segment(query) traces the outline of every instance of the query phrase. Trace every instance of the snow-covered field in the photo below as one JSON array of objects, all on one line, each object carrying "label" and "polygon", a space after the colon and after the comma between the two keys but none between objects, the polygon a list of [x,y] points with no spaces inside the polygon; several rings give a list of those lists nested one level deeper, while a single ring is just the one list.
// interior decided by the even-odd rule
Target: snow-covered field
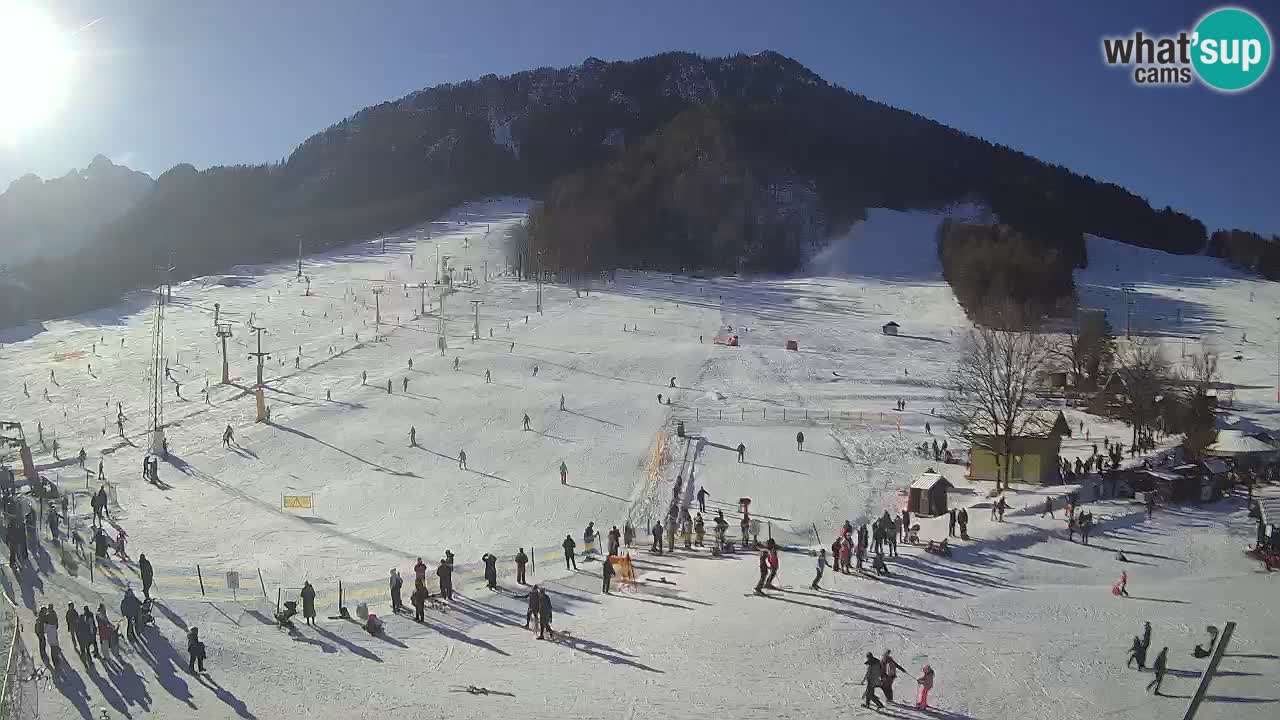
[{"label": "snow-covered field", "polygon": [[[809,591],[815,559],[799,551],[782,554],[784,591],[753,597],[757,560],[748,554],[716,559],[704,550],[654,556],[641,530],[638,590],[601,594],[598,561],[565,572],[558,544],[588,524],[646,527],[668,503],[677,475],[710,493],[709,514],[722,508],[736,532],[738,498],[748,497],[766,532],[796,547],[829,542],[843,519],[859,523],[899,505],[896,490],[929,465],[906,449],[943,430],[930,414],[967,322],[939,273],[932,216],[881,210],[822,255],[804,277],[781,279],[692,278],[626,272],[580,296],[570,287],[545,285],[543,314],[535,311],[535,285],[505,275],[504,232],[527,212],[527,201],[504,199],[467,205],[424,227],[305,260],[311,295],[288,262],[175,285],[166,318],[166,405],[171,460],[160,465],[161,488],[142,481],[152,294],[144,293],[87,316],[0,332],[0,397],[5,419],[20,420],[46,475],[83,488],[83,471],[41,449],[36,428],[69,459],[82,447],[116,486],[119,524],[156,567],[160,630],[148,644],[90,672],[72,656],[72,670],[37,680],[41,714],[48,717],[344,717],[659,717],[708,712],[740,717],[832,717],[860,710],[862,656],[890,648],[913,675],[927,662],[939,673],[930,714],[896,704],[885,713],[900,718],[1161,718],[1181,714],[1205,664],[1188,656],[1205,625],[1237,620],[1239,629],[1200,718],[1266,718],[1280,713],[1279,646],[1269,577],[1239,551],[1253,533],[1240,501],[1173,510],[1148,521],[1128,505],[1102,502],[1094,513],[1108,518],[1090,548],[1065,542],[1063,523],[1020,510],[993,525],[973,494],[973,537],[945,561],[905,547],[886,580],[827,574],[821,591]],[[1124,282],[1133,284],[1133,331],[1161,336],[1176,360],[1184,334],[1207,338],[1222,352],[1225,379],[1245,385],[1233,398],[1241,421],[1273,426],[1277,286],[1241,276],[1206,258],[1182,258],[1091,239],[1091,266],[1078,277],[1084,306],[1107,307],[1118,331],[1124,330]],[[386,637],[374,638],[335,615],[339,580],[349,600],[390,617],[385,579],[392,566],[409,578],[418,556],[433,568],[447,548],[461,564],[460,594],[448,610],[428,610],[426,625],[391,616]],[[1,576],[27,624],[36,602],[106,604],[116,616],[121,585],[137,575],[122,563],[72,577],[46,540],[37,574]],[[520,546],[535,553],[534,581],[550,589],[564,640],[532,641],[510,558]],[[1125,649],[1144,619],[1153,622],[1155,648],[1170,646],[1169,699],[1143,695],[1150,674],[1124,669]],[[446,299],[448,351],[436,350],[439,300],[419,319],[422,291],[404,286],[432,281],[437,251],[477,280]],[[287,634],[269,624],[277,593],[292,597],[307,579],[319,592],[320,624]],[[251,321],[263,328],[270,424],[254,424]],[[187,674],[184,630],[198,625],[209,648],[209,675]],[[221,386],[213,307],[235,330],[229,345],[232,384]],[[1130,555],[1130,600],[1112,598],[1118,548]],[[487,551],[500,556],[499,593],[485,589],[475,570]],[[282,495],[313,495],[315,510],[283,510]],[[1092,436],[1128,437],[1120,425],[1088,422]],[[731,325],[742,347],[712,344]],[[127,416],[124,440],[115,433],[116,402]],[[900,701],[913,695],[914,681],[904,676],[897,686]],[[512,695],[454,693],[469,684]],[[946,526],[926,520],[924,537],[942,537]],[[1040,495],[1028,490],[1014,504],[1039,507]],[[225,583],[228,570],[241,573],[234,600]],[[223,449],[219,436],[230,423],[237,442]],[[88,525],[87,499],[80,497],[76,523]],[[890,319],[902,324],[897,338],[879,332]],[[1079,437],[1063,453],[1089,454]]]}]

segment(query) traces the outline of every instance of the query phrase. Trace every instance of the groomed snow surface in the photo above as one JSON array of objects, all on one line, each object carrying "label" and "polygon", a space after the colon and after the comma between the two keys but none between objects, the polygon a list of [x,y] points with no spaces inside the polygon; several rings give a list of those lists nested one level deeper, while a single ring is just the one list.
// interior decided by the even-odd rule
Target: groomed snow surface
[{"label": "groomed snow surface", "polygon": [[[1206,663],[1189,655],[1207,625],[1240,624],[1199,718],[1273,718],[1280,712],[1275,580],[1241,552],[1254,533],[1240,498],[1146,514],[1120,501],[1093,504],[1102,526],[1089,547],[1066,541],[1063,520],[1037,517],[1046,488],[1015,491],[1005,524],[991,523],[981,492],[952,496],[970,509],[972,537],[945,560],[902,545],[886,579],[830,573],[813,592],[815,534],[828,546],[844,519],[860,524],[899,504],[897,490],[930,465],[908,449],[941,433],[941,384],[968,324],[936,267],[935,216],[879,211],[817,260],[810,276],[781,279],[696,278],[624,273],[580,296],[564,285],[544,285],[544,313],[535,312],[536,285],[506,275],[502,238],[530,207],[522,200],[471,203],[423,227],[305,260],[311,295],[289,262],[178,284],[166,317],[168,461],[160,464],[161,487],[143,481],[152,293],[84,316],[5,332],[0,339],[0,396],[7,419],[20,419],[44,474],[83,489],[83,471],[47,450],[55,435],[64,459],[86,448],[90,470],[100,461],[120,500],[112,518],[157,567],[158,628],[119,657],[86,670],[60,627],[69,665],[27,684],[42,717],[615,718],[689,716],[828,718],[861,713],[863,655],[891,650],[904,667],[888,717],[993,720],[1180,717]],[[1123,318],[1122,280],[1136,287],[1135,329],[1163,337],[1177,359],[1184,327],[1242,355],[1223,362],[1226,379],[1250,386],[1234,396],[1239,420],[1274,427],[1274,285],[1233,274],[1207,258],[1180,258],[1093,239],[1090,268],[1079,277],[1086,301]],[[687,480],[682,503],[703,486],[737,535],[737,499],[747,496],[763,530],[793,548],[781,554],[780,590],[752,596],[758,559],[749,552],[717,559],[706,549],[652,555],[645,527],[666,507],[677,475]],[[30,632],[35,603],[106,605],[117,619],[122,584],[138,584],[132,563],[69,567],[44,529],[35,568],[1,574],[37,666],[44,668]],[[567,533],[580,544],[588,520],[602,531],[630,520],[641,531],[634,557],[639,587],[602,595],[599,562],[578,557],[578,571],[566,571],[558,546]],[[426,624],[391,615],[385,577],[394,566],[409,580],[418,556],[434,569],[447,548],[461,565],[454,602],[427,610]],[[528,630],[511,559],[518,547],[534,551],[534,581],[552,593],[558,641],[537,641]],[[1158,698],[1143,690],[1152,676],[1124,666],[1128,645],[1145,620],[1153,625],[1152,654],[1168,645],[1171,671]],[[436,252],[477,281],[446,298],[448,351],[438,353],[439,301],[404,286],[433,280]],[[319,592],[319,624],[286,632],[270,624],[277,593],[292,598],[307,579]],[[254,424],[251,320],[263,328],[270,424]],[[362,601],[388,622],[378,638],[336,616],[339,580],[353,609]],[[1069,412],[1093,437],[1071,439],[1064,453],[1086,455],[1100,434],[1128,441],[1126,428]],[[197,625],[208,648],[208,674],[188,674],[184,634]],[[221,386],[214,306],[232,327],[230,385]],[[929,711],[913,710],[915,677],[926,662],[938,673]],[[486,551],[499,555],[499,592],[485,588],[475,569]],[[281,510],[282,495],[313,495],[315,510]],[[81,489],[73,522],[87,538],[88,501]],[[945,537],[945,521],[924,519],[923,538]],[[1123,568],[1130,573],[1127,600],[1109,592]],[[728,326],[742,341],[736,349],[711,342]],[[126,438],[116,437],[116,402],[123,403]],[[879,332],[890,319],[902,324],[897,338]],[[227,587],[227,571],[241,573],[235,598]],[[236,431],[232,448],[219,442],[227,423]],[[474,301],[479,301],[480,338],[473,343]],[[468,695],[467,685],[503,694]]]}]

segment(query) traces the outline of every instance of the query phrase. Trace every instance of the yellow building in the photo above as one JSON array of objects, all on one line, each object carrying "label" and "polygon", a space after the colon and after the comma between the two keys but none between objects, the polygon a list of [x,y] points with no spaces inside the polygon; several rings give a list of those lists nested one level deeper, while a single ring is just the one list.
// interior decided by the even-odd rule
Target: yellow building
[{"label": "yellow building", "polygon": [[[1010,463],[1011,469],[1007,476],[1010,482],[1018,482],[1034,484],[1052,484],[1060,481],[1059,462],[1060,438],[1055,432],[1045,436],[1030,436],[1014,437],[1008,460],[1003,454],[998,458],[992,448],[1000,448],[1003,439],[986,436],[975,438],[970,453],[970,463],[967,477],[974,480],[997,481],[998,461]],[[1005,472],[1000,472],[1000,480],[1005,479]],[[998,467],[1002,471],[1006,468]]]}]

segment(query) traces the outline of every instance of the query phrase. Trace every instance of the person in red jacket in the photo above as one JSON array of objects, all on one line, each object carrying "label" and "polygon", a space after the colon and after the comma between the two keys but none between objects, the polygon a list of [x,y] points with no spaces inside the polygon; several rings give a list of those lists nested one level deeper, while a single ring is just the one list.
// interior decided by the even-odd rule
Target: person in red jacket
[{"label": "person in red jacket", "polygon": [[768,560],[769,572],[765,585],[771,589],[777,589],[773,583],[776,577],[779,567],[779,562],[776,543],[771,539],[767,542],[768,552]]}]

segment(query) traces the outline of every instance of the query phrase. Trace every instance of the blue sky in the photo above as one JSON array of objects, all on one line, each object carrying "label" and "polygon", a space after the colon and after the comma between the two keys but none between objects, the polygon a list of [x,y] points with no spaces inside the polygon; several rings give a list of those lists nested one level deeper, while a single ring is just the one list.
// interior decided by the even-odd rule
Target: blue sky
[{"label": "blue sky", "polygon": [[[1153,202],[1191,212],[1212,228],[1233,226],[1280,234],[1280,208],[1273,178],[1280,158],[1280,74],[1273,70],[1252,92],[1224,96],[1198,86],[1154,89],[1133,87],[1128,72],[1101,64],[1100,37],[1141,30],[1167,34],[1188,28],[1215,3],[1165,1],[1049,2],[857,2],[853,0],[633,2],[549,0],[525,3],[293,0],[18,0],[44,5],[69,29],[102,19],[74,37],[80,57],[70,101],[48,124],[0,145],[0,188],[23,172],[58,175],[100,153],[155,175],[181,161],[202,166],[279,160],[304,138],[363,107],[441,82],[579,62],[585,58],[628,59],[677,48],[712,55],[775,48],[846,88],[1079,171],[1126,186]],[[1235,3],[1256,10],[1280,35],[1280,7],[1272,3]]]}]

